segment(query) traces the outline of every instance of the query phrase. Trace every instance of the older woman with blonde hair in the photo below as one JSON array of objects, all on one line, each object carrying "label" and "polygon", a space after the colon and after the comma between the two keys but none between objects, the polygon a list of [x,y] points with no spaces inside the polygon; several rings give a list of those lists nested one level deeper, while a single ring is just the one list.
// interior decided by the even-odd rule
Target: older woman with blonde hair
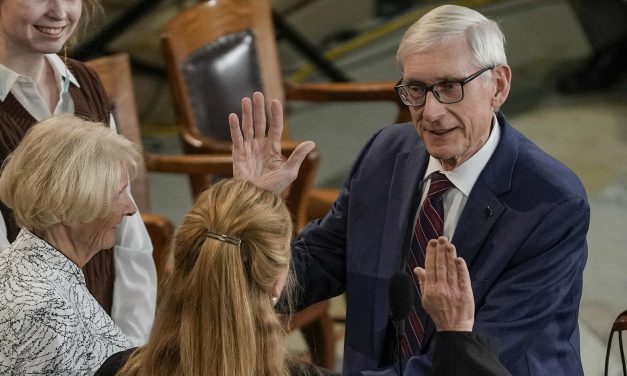
[{"label": "older woman with blonde hair", "polygon": [[200,195],[195,205],[176,232],[173,242],[174,268],[158,307],[153,328],[147,344],[135,350],[116,355],[107,361],[96,375],[183,375],[242,376],[315,375],[321,372],[312,366],[295,363],[289,360],[283,342],[284,329],[273,307],[282,293],[289,302],[290,283],[285,287],[291,260],[290,245],[292,222],[288,210],[279,195],[255,186],[247,181],[225,180],[214,185]]},{"label": "older woman with blonde hair", "polygon": [[116,229],[124,217],[134,215],[137,209],[129,195],[128,184],[141,162],[141,154],[134,144],[101,124],[89,122],[67,115],[46,119],[30,130],[5,163],[0,179],[0,199],[11,209],[21,230],[17,238],[0,256],[0,374],[35,374],[68,375],[93,373],[108,356],[131,346],[130,342],[88,291],[81,268],[98,252],[114,245]]},{"label": "older woman with blonde hair", "polygon": [[[93,25],[93,15],[100,9],[99,0],[0,0],[0,125],[0,164],[11,153],[24,137],[26,132],[38,122],[55,115],[72,114],[86,120],[105,123],[112,129],[117,128],[110,110],[110,102],[96,73],[85,64],[67,57],[68,44],[76,40],[77,31]],[[156,304],[156,270],[152,257],[152,246],[148,233],[139,215],[126,218],[118,227],[115,244],[109,249],[97,253],[83,269],[88,289],[134,344],[144,344],[152,323]],[[0,250],[6,248],[17,236],[20,230],[12,211],[0,202]]]}]

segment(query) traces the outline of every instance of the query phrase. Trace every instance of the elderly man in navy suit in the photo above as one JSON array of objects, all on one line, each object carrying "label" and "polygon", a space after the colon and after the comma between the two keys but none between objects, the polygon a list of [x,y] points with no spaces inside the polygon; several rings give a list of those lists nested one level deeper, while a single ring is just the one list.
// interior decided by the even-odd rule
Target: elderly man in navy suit
[{"label": "elderly man in navy suit", "polygon": [[[492,337],[498,342],[498,360],[514,375],[582,376],[579,345],[578,312],[582,290],[582,276],[587,256],[586,234],[589,226],[589,207],[583,186],[575,174],[514,129],[499,110],[508,96],[512,76],[504,51],[504,37],[497,24],[472,9],[447,5],[432,10],[411,26],[402,39],[397,55],[403,76],[395,88],[411,112],[413,123],[392,125],[377,132],[358,156],[331,211],[323,218],[306,225],[293,244],[294,269],[300,285],[299,308],[346,292],[347,303],[344,369],[345,374],[394,375],[394,336],[388,308],[388,287],[390,276],[397,271],[410,272],[424,263],[426,242],[445,235],[468,265],[474,294],[476,314],[473,332]],[[278,148],[282,117],[280,103],[273,102],[270,131],[266,139],[263,95],[255,94],[252,101],[244,98],[241,131],[238,117],[231,114],[230,123],[234,146],[234,175],[277,191],[285,187],[295,175],[301,160],[314,144],[304,142],[286,162],[281,160]],[[407,319],[401,359],[406,375],[432,375],[434,324],[422,307],[417,283],[414,278],[416,299]]]}]

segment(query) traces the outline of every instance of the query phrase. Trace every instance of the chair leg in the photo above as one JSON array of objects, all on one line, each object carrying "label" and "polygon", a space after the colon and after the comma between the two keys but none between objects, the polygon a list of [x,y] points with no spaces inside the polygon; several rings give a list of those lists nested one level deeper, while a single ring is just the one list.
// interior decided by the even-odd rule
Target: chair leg
[{"label": "chair leg", "polygon": [[608,376],[609,359],[611,350],[612,341],[614,333],[614,330],[611,330],[609,337],[608,342],[606,353],[605,364],[604,372],[604,376]]},{"label": "chair leg", "polygon": [[325,313],[310,324],[301,328],[301,330],[310,350],[312,362],[317,365],[329,369],[333,369],[335,366],[335,333],[333,327],[333,321],[327,312]]},{"label": "chair leg", "polygon": [[619,345],[621,358],[623,370],[623,375],[626,376],[627,376],[627,369],[626,364],[624,351],[623,346],[622,335],[622,331],[619,331],[618,336],[619,334]]}]

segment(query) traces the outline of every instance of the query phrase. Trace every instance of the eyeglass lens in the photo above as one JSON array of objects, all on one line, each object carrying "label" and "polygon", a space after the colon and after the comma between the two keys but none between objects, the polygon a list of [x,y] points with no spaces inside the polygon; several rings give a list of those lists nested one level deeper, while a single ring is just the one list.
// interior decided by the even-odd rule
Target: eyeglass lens
[{"label": "eyeglass lens", "polygon": [[432,91],[436,98],[443,103],[452,103],[459,102],[463,96],[463,91],[461,83],[455,82],[445,82],[433,86],[431,90],[427,90],[426,85],[411,85],[399,87],[399,93],[406,104],[411,105],[420,105],[424,104],[426,97],[428,91]]},{"label": "eyeglass lens", "polygon": [[404,104],[412,106],[420,106],[425,103],[427,94],[430,90],[439,102],[446,104],[451,104],[459,102],[463,99],[464,95],[463,86],[477,77],[486,71],[494,68],[494,66],[488,66],[460,81],[455,81],[441,82],[429,87],[423,84],[397,85],[396,88]]}]

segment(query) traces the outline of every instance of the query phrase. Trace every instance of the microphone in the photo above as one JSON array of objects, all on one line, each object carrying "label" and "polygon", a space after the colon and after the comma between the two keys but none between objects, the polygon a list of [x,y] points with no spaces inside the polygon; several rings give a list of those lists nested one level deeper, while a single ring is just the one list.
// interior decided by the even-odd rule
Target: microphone
[{"label": "microphone", "polygon": [[412,308],[413,304],[413,289],[411,277],[406,273],[398,271],[391,276],[388,288],[389,303],[390,309],[390,314],[395,330],[397,342],[397,353],[399,364],[399,375],[403,375],[401,343],[403,336],[405,336],[405,320]]},{"label": "microphone", "polygon": [[396,329],[396,333],[397,337],[404,335],[404,319],[408,316],[413,304],[413,297],[411,277],[406,273],[397,270],[391,277],[388,290],[390,311],[391,318]]}]

